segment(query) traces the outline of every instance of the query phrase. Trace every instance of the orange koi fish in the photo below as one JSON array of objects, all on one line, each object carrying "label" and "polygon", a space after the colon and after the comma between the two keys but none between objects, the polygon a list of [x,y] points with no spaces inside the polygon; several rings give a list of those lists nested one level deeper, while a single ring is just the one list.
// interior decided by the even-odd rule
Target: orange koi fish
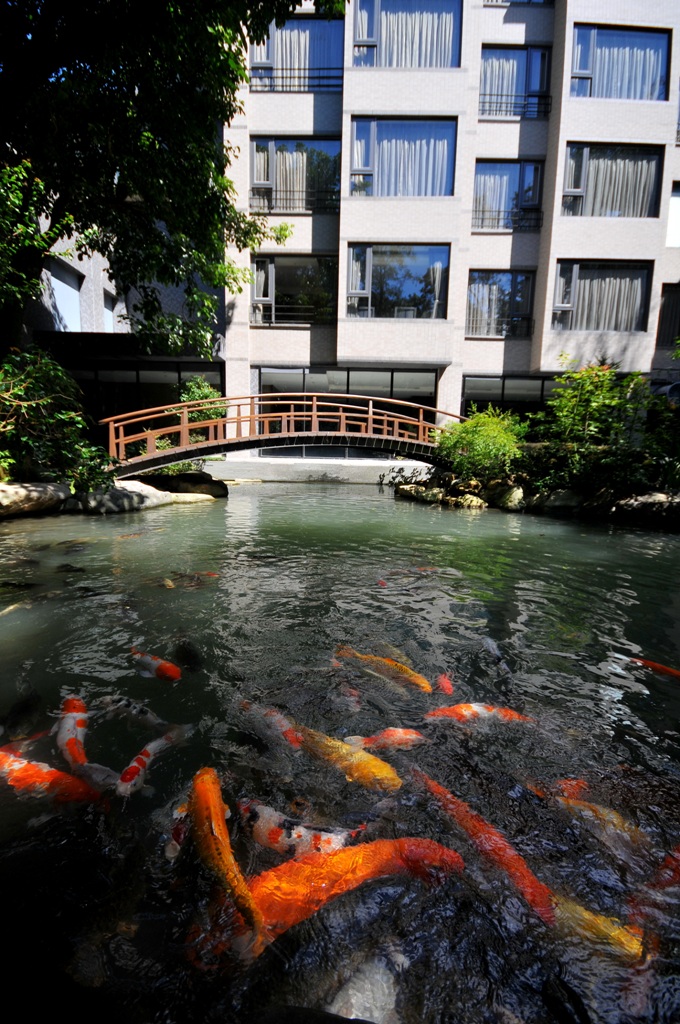
[{"label": "orange koi fish", "polygon": [[439,691],[448,695],[452,695],[454,691],[453,681],[447,673],[441,673],[437,678],[436,682],[437,688]]},{"label": "orange koi fish", "polygon": [[504,871],[524,897],[527,902],[547,925],[555,925],[554,897],[551,890],[537,879],[521,856],[502,834],[463,801],[430,778],[419,769],[413,769],[413,776],[436,800],[444,812],[465,831],[479,851]]},{"label": "orange koi fish", "polygon": [[584,779],[578,779],[564,778],[556,781],[553,785],[553,789],[563,797],[579,799],[589,790],[589,785]]},{"label": "orange koi fish", "polygon": [[465,865],[457,852],[429,839],[402,838],[392,840],[384,839],[345,848],[329,853],[311,853],[298,859],[290,860],[249,880],[250,893],[262,915],[267,933],[272,939],[277,937],[293,926],[310,917],[329,902],[369,880],[394,875],[409,875],[433,884],[452,873],[460,873]]},{"label": "orange koi fish", "polygon": [[385,750],[402,749],[409,750],[418,745],[430,742],[428,738],[416,730],[408,728],[388,728],[370,737],[354,736],[346,737],[344,742],[354,747],[372,750]]},{"label": "orange koi fish", "polygon": [[164,735],[148,743],[144,748],[121,773],[115,789],[120,797],[128,797],[142,788],[145,782],[147,771],[152,760],[188,737],[193,730],[193,726],[187,725],[177,725],[171,727]]},{"label": "orange koi fish", "polygon": [[267,936],[263,916],[257,901],[250,891],[234,857],[226,824],[227,808],[223,801],[219,779],[213,768],[205,767],[197,772],[193,778],[188,804],[192,838],[201,861],[234,904],[246,924],[254,935],[253,954],[257,955],[271,939]]},{"label": "orange koi fish", "polygon": [[680,671],[659,663],[645,659],[634,657],[625,656],[617,653],[615,657],[622,661],[647,668],[657,673],[666,675],[680,679]]},{"label": "orange koi fish", "polygon": [[347,845],[365,830],[366,824],[353,829],[327,828],[306,824],[281,814],[273,808],[255,799],[237,801],[238,810],[256,842],[265,847],[284,854],[291,854],[296,857],[312,852],[331,852]]},{"label": "orange koi fish", "polygon": [[164,660],[157,656],[142,652],[133,646],[130,650],[133,657],[136,663],[138,673],[142,676],[147,677],[154,677],[173,682],[178,681],[181,677],[181,669],[171,662]]},{"label": "orange koi fish", "polygon": [[409,667],[391,658],[360,654],[351,647],[343,644],[335,650],[335,658],[352,658],[357,660],[367,669],[391,681],[403,684],[407,683],[415,686],[427,693],[432,692],[432,687],[427,679]]},{"label": "orange koi fish", "polygon": [[58,803],[79,802],[98,803],[101,799],[101,793],[83,779],[59,770],[41,762],[30,761],[4,750],[0,752],[0,775],[23,797],[49,797]]},{"label": "orange koi fish", "polygon": [[391,766],[374,755],[304,726],[296,725],[295,729],[301,738],[302,746],[307,752],[336,767],[344,773],[348,781],[357,782],[371,790],[394,792],[401,787],[402,781]]},{"label": "orange koi fish", "polygon": [[499,718],[505,721],[534,721],[534,719],[504,707],[497,707],[492,705],[475,703],[463,703],[448,707],[439,707],[424,714],[425,719],[449,718],[462,722],[483,717],[490,717]]},{"label": "orange koi fish", "polygon": [[534,785],[528,784],[527,788],[538,796],[554,804],[572,816],[581,820],[602,839],[606,841],[625,835],[635,846],[647,846],[650,842],[649,838],[639,827],[628,821],[614,809],[580,799],[556,794],[550,794]]}]

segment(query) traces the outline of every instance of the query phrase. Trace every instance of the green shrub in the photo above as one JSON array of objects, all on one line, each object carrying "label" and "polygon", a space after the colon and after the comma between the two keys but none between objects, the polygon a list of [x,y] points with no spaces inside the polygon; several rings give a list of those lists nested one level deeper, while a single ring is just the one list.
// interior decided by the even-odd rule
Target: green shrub
[{"label": "green shrub", "polygon": [[521,455],[521,441],[527,429],[515,414],[492,407],[478,413],[473,405],[471,418],[461,423],[451,422],[441,429],[433,432],[437,454],[448,462],[455,476],[464,480],[478,479],[483,485],[496,478],[509,476]]}]

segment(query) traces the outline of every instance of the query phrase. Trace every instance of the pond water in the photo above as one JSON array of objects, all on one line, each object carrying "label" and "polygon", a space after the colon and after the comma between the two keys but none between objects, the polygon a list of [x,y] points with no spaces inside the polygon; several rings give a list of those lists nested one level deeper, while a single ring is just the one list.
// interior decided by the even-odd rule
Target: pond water
[{"label": "pond water", "polygon": [[[67,516],[9,521],[0,524],[0,716],[4,724],[0,822],[0,876],[4,906],[3,954],[8,990],[16,973],[18,998],[34,1019],[62,1010],[128,1024],[237,1023],[264,1020],[266,1010],[293,1006],[392,1024],[609,1024],[680,1021],[680,678],[629,660],[635,657],[680,670],[680,537],[497,512],[469,513],[395,500],[392,490],[369,486],[255,484],[232,487],[228,500],[106,517]],[[398,867],[372,869],[345,892],[274,935],[256,958],[237,940],[181,815],[197,772],[208,766],[218,775],[234,857],[249,883],[293,856],[260,844],[238,801],[259,800],[277,815],[321,829],[351,831],[351,848],[387,840]],[[107,767],[101,802],[56,801],[25,784],[7,785],[8,754],[72,773],[55,731],[67,696],[82,698],[89,715],[84,747],[90,761]],[[272,707],[296,724],[337,739],[374,736],[388,727],[418,731],[419,746],[374,751],[398,776],[397,788],[377,789],[306,746],[294,747],[270,724]],[[144,788],[123,797],[111,783],[149,743],[167,733],[165,723],[188,726],[149,764]],[[436,708],[471,703],[511,709],[524,719],[425,717]],[[141,675],[132,647],[180,666],[176,681]],[[350,652],[397,661],[430,682],[430,693],[402,674],[387,679],[384,662],[361,660]],[[298,892],[278,893],[288,907],[324,883],[319,857]],[[440,857],[440,870],[425,870],[425,857]],[[465,869],[456,871],[450,851],[460,853]]]}]

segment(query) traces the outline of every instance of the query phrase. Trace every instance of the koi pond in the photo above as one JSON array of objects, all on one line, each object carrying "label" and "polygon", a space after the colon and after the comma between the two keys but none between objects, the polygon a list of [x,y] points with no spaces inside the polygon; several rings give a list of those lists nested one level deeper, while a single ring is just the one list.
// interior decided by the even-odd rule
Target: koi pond
[{"label": "koi pond", "polygon": [[404,502],[376,485],[234,485],[227,500],[104,517],[60,516],[0,522],[0,773],[0,846],[5,984],[32,1020],[77,1014],[79,1019],[130,1024],[237,1024],[353,1018],[387,1024],[678,1024],[680,1012],[680,537],[517,514],[467,512]]}]

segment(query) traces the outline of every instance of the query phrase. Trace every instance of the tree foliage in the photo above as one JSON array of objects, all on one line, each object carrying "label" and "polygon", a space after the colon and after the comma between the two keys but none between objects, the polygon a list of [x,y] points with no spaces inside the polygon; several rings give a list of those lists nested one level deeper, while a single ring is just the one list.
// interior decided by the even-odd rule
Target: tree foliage
[{"label": "tree foliage", "polygon": [[446,459],[455,475],[463,480],[477,479],[483,485],[498,477],[507,477],[521,455],[521,442],[526,429],[517,416],[510,412],[491,407],[479,412],[473,407],[471,417],[462,423],[452,422],[434,433],[438,455]]},{"label": "tree foliage", "polygon": [[[11,175],[23,168],[25,200],[18,211],[18,223],[25,223],[29,212],[41,216],[42,240],[21,248],[21,260],[11,260],[10,277],[17,265],[27,281],[36,282],[56,231],[76,238],[81,257],[96,250],[108,260],[118,290],[136,296],[136,316],[165,337],[167,347],[179,351],[188,341],[197,352],[209,353],[215,313],[213,290],[241,291],[248,274],[224,258],[225,242],[242,249],[256,248],[269,233],[265,219],[236,209],[234,185],[226,174],[234,153],[222,142],[221,125],[230,123],[239,110],[238,88],[247,81],[246,48],[248,39],[262,41],[272,20],[282,23],[297,7],[291,0],[149,0],[143,7],[129,0],[6,0],[0,6],[0,167]],[[186,318],[163,315],[158,285],[184,289]],[[15,191],[2,182],[3,249],[14,230],[11,213]],[[0,314],[6,322],[26,296],[4,288],[0,293]],[[323,14],[342,13],[344,2],[321,0],[316,7]]]}]

